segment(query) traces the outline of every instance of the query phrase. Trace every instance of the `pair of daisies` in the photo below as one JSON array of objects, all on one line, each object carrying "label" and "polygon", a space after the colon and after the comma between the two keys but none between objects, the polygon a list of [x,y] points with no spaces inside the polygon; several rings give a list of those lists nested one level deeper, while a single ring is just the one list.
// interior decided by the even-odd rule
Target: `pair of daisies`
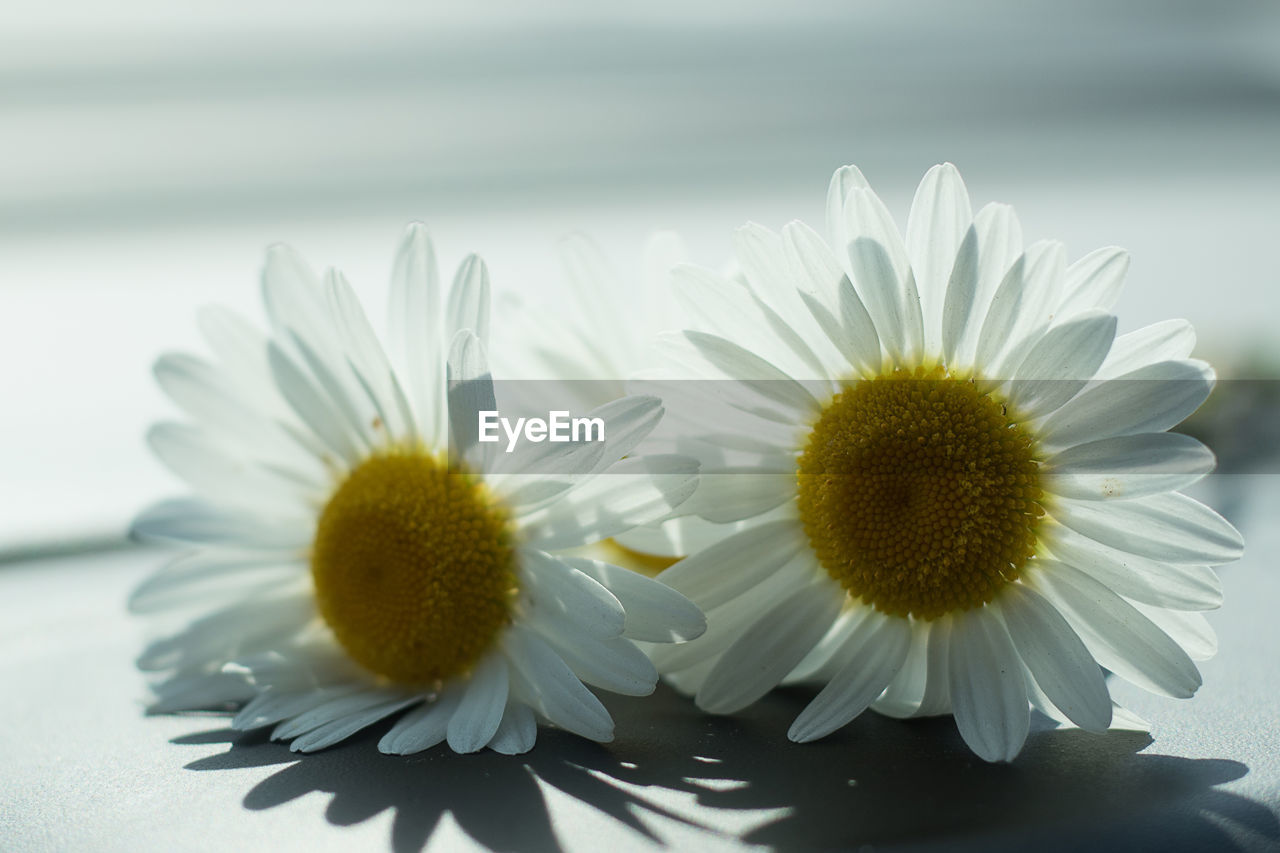
[{"label": "pair of daisies", "polygon": [[[1068,266],[1060,243],[1024,244],[1013,210],[993,203],[974,213],[958,172],[944,164],[924,176],[903,232],[855,167],[840,168],[830,183],[826,237],[795,221],[778,233],[750,224],[737,232],[732,276],[681,263],[671,269],[662,367],[632,385],[620,381],[645,369],[635,313],[666,301],[646,292],[633,310],[588,246],[570,244],[583,320],[539,348],[561,372],[595,380],[604,441],[523,443],[510,453],[476,439],[478,412],[501,410],[487,364],[490,286],[484,261],[468,257],[444,294],[425,230],[411,226],[395,260],[388,337],[380,340],[341,274],[316,275],[289,249],[272,249],[262,281],[269,331],[216,307],[199,315],[212,360],[169,354],[156,364],[158,382],[192,421],[158,424],[148,436],[155,452],[198,496],[161,502],[135,521],[135,534],[190,547],[133,593],[132,608],[182,619],[181,628],[147,648],[139,665],[159,673],[157,710],[241,704],[235,728],[267,727],[299,751],[319,750],[390,717],[380,750],[405,755],[446,742],[456,752],[530,750],[540,720],[601,742],[612,739],[613,721],[590,687],[636,696],[652,692],[661,673],[710,713],[738,712],[785,681],[822,686],[788,731],[792,741],[820,739],[868,709],[899,717],[953,714],[965,742],[986,761],[1013,760],[1027,736],[1030,709],[1093,732],[1132,720],[1112,704],[1103,669],[1163,695],[1190,697],[1201,683],[1194,661],[1213,654],[1215,638],[1201,614],[1222,600],[1213,567],[1240,557],[1240,535],[1212,510],[1178,493],[1212,470],[1213,454],[1193,439],[1167,431],[1202,404],[1215,380],[1208,364],[1189,358],[1195,338],[1186,321],[1167,321],[1117,337],[1113,307],[1128,264],[1123,251],[1103,248]],[[683,556],[655,579],[597,558],[630,549]]]}]

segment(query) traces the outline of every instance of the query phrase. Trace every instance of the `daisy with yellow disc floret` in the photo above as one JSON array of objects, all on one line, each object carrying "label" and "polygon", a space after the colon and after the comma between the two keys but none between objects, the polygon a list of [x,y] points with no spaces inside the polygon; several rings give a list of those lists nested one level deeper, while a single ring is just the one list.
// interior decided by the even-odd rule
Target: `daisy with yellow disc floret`
[{"label": "daisy with yellow disc floret", "polygon": [[443,307],[432,247],[422,227],[411,227],[396,260],[390,299],[391,353],[387,355],[342,275],[331,272],[322,281],[288,248],[271,250],[263,279],[269,334],[219,307],[201,313],[200,325],[216,359],[168,354],[155,366],[159,384],[195,423],[160,423],[148,436],[158,457],[192,486],[199,496],[162,502],[136,519],[135,535],[195,546],[138,588],[130,602],[136,611],[177,611],[195,621],[145,650],[139,665],[167,676],[158,686],[159,711],[247,702],[232,721],[237,729],[273,726],[272,736],[303,752],[325,748],[380,720],[405,711],[378,743],[384,753],[413,753],[445,741],[456,751],[524,752],[534,745],[537,717],[591,739],[611,740],[613,720],[586,685],[641,696],[653,690],[658,674],[633,640],[664,643],[694,638],[705,628],[702,616],[683,596],[656,582],[602,562],[563,554],[666,514],[696,488],[696,462],[680,456],[638,456],[632,451],[663,415],[656,398],[627,396],[589,413],[604,422],[603,441],[525,444],[508,454],[477,440],[477,412],[498,409],[484,354],[489,312],[489,273],[474,255],[463,262]]},{"label": "daisy with yellow disc floret", "polygon": [[1157,693],[1189,698],[1201,683],[1194,659],[1212,655],[1216,640],[1200,612],[1220,605],[1221,590],[1212,567],[1239,558],[1243,543],[1230,523],[1178,491],[1210,472],[1214,456],[1194,439],[1166,431],[1201,405],[1214,381],[1208,364],[1189,358],[1194,336],[1186,321],[1167,321],[1117,337],[1112,313],[1128,263],[1123,251],[1103,248],[1068,266],[1060,243],[1024,245],[1012,209],[994,203],[972,214],[966,188],[952,165],[929,170],[916,193],[904,236],[857,168],[845,167],[830,182],[827,241],[798,221],[775,233],[751,224],[738,231],[735,247],[747,283],[732,282],[696,267],[677,267],[672,278],[698,325],[663,341],[682,373],[704,381],[677,383],[664,402],[691,431],[666,438],[688,449],[704,446],[703,489],[723,495],[719,520],[751,520],[750,527],[687,558],[659,576],[706,611],[709,630],[694,643],[654,650],[654,661],[705,710],[726,714],[745,707],[785,680],[824,684],[788,731],[794,741],[813,741],[850,722],[868,707],[896,717],[953,713],[965,742],[985,760],[1012,760],[1027,738],[1030,707],[1087,730],[1106,730],[1114,716],[1103,668]]}]

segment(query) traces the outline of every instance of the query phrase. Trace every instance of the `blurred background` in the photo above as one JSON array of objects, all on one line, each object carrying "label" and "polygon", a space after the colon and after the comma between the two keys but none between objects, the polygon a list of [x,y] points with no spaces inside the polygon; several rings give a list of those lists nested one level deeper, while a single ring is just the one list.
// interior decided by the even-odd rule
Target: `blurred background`
[{"label": "blurred background", "polygon": [[[978,0],[974,2],[648,2],[634,7],[572,0],[454,4],[341,0],[176,4],[168,0],[7,2],[0,31],[0,690],[0,847],[15,849],[185,849],[210,844],[325,849],[484,846],[498,849],[737,848],[741,840],[786,848],[908,844],[981,849],[1275,849],[1280,842],[1280,620],[1275,620],[1280,390],[1280,5],[1268,2]],[[144,717],[145,683],[132,666],[145,628],[123,611],[127,590],[163,559],[156,551],[111,553],[140,507],[181,488],[149,455],[143,437],[150,422],[178,414],[156,390],[149,368],[161,351],[199,349],[195,309],[217,300],[261,320],[257,279],[266,246],[289,241],[320,267],[341,267],[380,320],[395,245],[408,220],[430,224],[446,271],[472,250],[489,260],[495,288],[545,306],[564,295],[554,244],[574,229],[595,236],[628,281],[653,228],[681,231],[695,260],[717,266],[728,257],[732,229],[750,219],[777,228],[795,217],[820,224],[829,174],[856,162],[903,223],[917,180],[944,159],[960,166],[975,204],[1014,203],[1028,239],[1065,239],[1071,259],[1113,243],[1133,253],[1128,287],[1117,308],[1122,332],[1171,316],[1193,320],[1204,356],[1227,378],[1188,428],[1218,451],[1221,470],[1197,492],[1242,527],[1247,557],[1223,570],[1227,604],[1209,617],[1222,644],[1196,700],[1180,704],[1119,684],[1116,697],[1153,722],[1153,736],[1035,737],[1013,768],[975,763],[947,719],[908,725],[871,715],[807,752],[781,738],[804,698],[782,690],[742,717],[708,720],[665,688],[645,705],[609,698],[622,740],[608,748],[549,733],[523,765],[492,755],[385,760],[364,740],[299,761],[283,746],[221,732],[224,718]]]},{"label": "blurred background", "polygon": [[1262,2],[948,2],[647,3],[635,8],[580,2],[441,4],[369,2],[172,4],[161,0],[127,0],[109,5],[82,2],[10,6],[0,39],[0,548],[10,555],[116,538],[139,505],[178,487],[147,455],[142,436],[149,421],[173,413],[153,387],[149,366],[161,350],[196,348],[194,309],[209,300],[229,303],[260,317],[256,279],[267,244],[292,242],[318,266],[340,266],[372,304],[380,307],[395,243],[405,222],[422,219],[432,227],[446,268],[472,250],[489,259],[497,288],[552,300],[559,285],[553,242],[574,228],[591,232],[623,270],[636,263],[651,228],[678,228],[699,260],[716,265],[727,256],[731,229],[750,218],[776,228],[794,217],[820,223],[826,181],[837,165],[857,163],[902,219],[919,176],[936,161],[957,162],[978,205],[995,199],[1016,204],[1029,239],[1062,238],[1075,258],[1100,245],[1122,244],[1134,254],[1130,283],[1118,310],[1123,330],[1176,315],[1196,323],[1203,353],[1228,368],[1269,361],[1280,304],[1275,232],[1280,223],[1280,6]]}]

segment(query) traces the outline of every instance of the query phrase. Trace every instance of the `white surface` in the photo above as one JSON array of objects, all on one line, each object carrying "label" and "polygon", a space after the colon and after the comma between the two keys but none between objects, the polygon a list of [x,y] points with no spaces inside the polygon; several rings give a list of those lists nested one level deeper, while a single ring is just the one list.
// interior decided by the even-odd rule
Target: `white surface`
[{"label": "white surface", "polygon": [[1121,684],[1116,692],[1153,723],[1153,741],[1133,733],[1034,732],[1013,766],[984,765],[969,753],[948,718],[900,723],[871,713],[814,745],[787,743],[784,730],[812,693],[780,691],[736,718],[710,718],[667,689],[648,699],[605,698],[618,723],[616,742],[602,746],[546,729],[528,756],[456,755],[441,747],[406,759],[376,753],[377,733],[304,757],[257,735],[229,736],[226,715],[146,716],[144,679],[129,663],[142,646],[145,624],[123,613],[127,590],[162,558],[145,550],[0,567],[0,837],[6,850],[387,849],[601,850],[657,849],[726,850],[762,843],[787,849],[860,846],[921,849],[1275,849],[1280,843],[1280,739],[1274,717],[1280,698],[1280,624],[1273,612],[1280,590],[1272,556],[1280,546],[1280,530],[1269,523],[1280,510],[1280,480],[1247,476],[1249,492],[1241,522],[1250,550],[1242,562],[1223,569],[1226,604],[1209,618],[1220,636],[1220,654],[1202,666],[1204,685],[1192,701],[1161,699]]}]

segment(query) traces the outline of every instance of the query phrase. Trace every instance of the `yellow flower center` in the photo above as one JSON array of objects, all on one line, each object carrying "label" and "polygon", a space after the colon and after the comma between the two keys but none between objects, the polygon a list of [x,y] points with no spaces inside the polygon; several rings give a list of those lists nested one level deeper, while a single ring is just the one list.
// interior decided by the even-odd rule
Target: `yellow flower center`
[{"label": "yellow flower center", "polygon": [[424,453],[396,452],[371,457],[354,469],[331,497],[320,517],[310,560],[319,611],[349,655],[369,671],[397,683],[427,686],[470,670],[509,621],[517,590],[510,521],[476,477],[450,469],[445,462]]},{"label": "yellow flower center", "polygon": [[990,601],[1001,587],[1017,578],[1035,549],[1037,525],[1043,513],[1034,441],[1024,429],[1008,419],[1004,405],[971,380],[953,377],[940,368],[901,370],[855,382],[833,398],[816,422],[798,465],[798,503],[806,533],[824,569],[852,595],[888,614],[933,619],[947,612],[971,609]]}]

